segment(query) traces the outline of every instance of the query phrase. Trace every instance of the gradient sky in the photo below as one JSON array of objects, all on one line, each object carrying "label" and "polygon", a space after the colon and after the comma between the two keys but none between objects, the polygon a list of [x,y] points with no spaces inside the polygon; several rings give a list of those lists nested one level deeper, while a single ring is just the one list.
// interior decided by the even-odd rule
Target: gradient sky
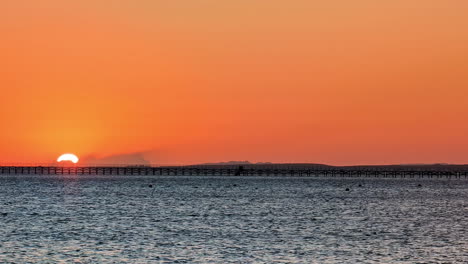
[{"label": "gradient sky", "polygon": [[307,162],[337,164],[435,163],[468,163],[468,0],[396,0],[386,1],[364,0],[290,0],[240,0],[230,1],[208,0],[85,0],[75,1],[53,0],[16,0],[0,2],[0,122],[0,162],[49,162],[67,151],[82,157],[93,156],[98,158],[117,154],[144,153],[145,158],[156,164],[173,164],[239,160],[283,162]]}]

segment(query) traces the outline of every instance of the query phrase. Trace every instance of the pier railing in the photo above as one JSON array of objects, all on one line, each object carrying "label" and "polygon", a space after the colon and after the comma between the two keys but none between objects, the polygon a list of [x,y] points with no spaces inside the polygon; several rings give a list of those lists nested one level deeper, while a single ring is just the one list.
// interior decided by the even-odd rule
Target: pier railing
[{"label": "pier railing", "polygon": [[0,166],[0,175],[143,175],[166,176],[277,176],[292,177],[290,176],[325,177],[376,178],[445,178],[468,179],[468,171],[465,167],[455,168],[422,168],[386,167],[379,168],[373,167],[321,167],[279,166],[203,166],[160,166],[156,167],[150,166]]}]

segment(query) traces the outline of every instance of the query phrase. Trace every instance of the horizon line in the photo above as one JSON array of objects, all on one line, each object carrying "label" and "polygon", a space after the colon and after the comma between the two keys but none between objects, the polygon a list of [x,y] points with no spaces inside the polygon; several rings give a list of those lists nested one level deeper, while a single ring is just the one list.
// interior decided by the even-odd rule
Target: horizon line
[{"label": "horizon line", "polygon": [[139,163],[96,163],[80,162],[76,164],[53,162],[46,163],[46,162],[39,163],[27,162],[0,162],[0,167],[39,167],[43,166],[50,167],[70,166],[77,167],[150,167],[177,167],[200,166],[255,166],[294,165],[317,166],[340,167],[370,167],[393,166],[468,166],[468,163],[460,164],[462,163],[412,163],[368,164],[337,165],[322,163],[300,162],[281,162],[277,163],[273,162],[258,162],[254,163],[245,161],[230,161],[228,162],[216,162],[198,163],[186,164],[182,163],[174,164],[163,164],[151,163],[147,164]]}]

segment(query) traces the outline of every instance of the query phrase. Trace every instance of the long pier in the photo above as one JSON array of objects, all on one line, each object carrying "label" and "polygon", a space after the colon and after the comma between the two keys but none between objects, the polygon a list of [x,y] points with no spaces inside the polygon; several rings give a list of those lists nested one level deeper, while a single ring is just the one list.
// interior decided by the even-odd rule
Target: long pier
[{"label": "long pier", "polygon": [[0,166],[0,175],[143,175],[166,176],[277,176],[292,177],[296,176],[319,177],[369,178],[443,178],[468,179],[468,170],[464,169],[410,169],[403,167],[389,168],[385,167],[337,167],[315,168],[288,167],[246,166],[171,166],[157,167],[135,166],[27,166]]}]

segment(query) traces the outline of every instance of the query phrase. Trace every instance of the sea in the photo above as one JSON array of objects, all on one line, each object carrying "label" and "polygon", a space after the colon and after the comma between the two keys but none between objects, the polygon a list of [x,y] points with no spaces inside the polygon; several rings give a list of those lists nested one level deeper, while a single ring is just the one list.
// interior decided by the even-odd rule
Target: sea
[{"label": "sea", "polygon": [[397,263],[468,263],[468,179],[377,179],[300,177],[208,176],[153,176],[1,175],[0,180],[0,263]]}]

